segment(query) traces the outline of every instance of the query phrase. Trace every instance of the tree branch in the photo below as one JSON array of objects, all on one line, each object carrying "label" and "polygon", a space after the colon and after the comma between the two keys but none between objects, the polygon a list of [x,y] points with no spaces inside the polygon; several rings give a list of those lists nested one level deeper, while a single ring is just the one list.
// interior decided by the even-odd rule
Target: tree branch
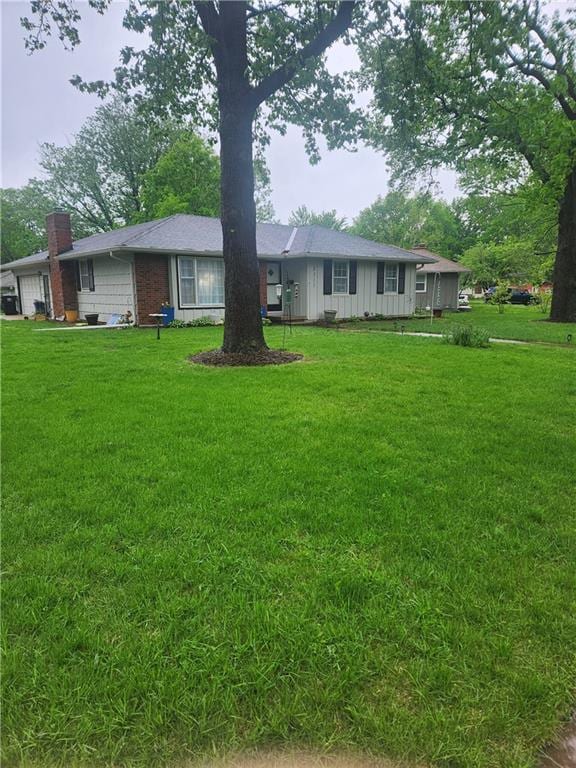
[{"label": "tree branch", "polygon": [[254,109],[279,90],[289,82],[299,69],[303,67],[309,59],[319,56],[333,44],[351,25],[353,12],[356,0],[343,0],[339,3],[337,12],[333,19],[318,33],[316,37],[301,49],[291,60],[286,62],[269,75],[262,79],[259,84],[252,88],[251,96]]},{"label": "tree branch", "polygon": [[194,5],[206,34],[215,41],[219,41],[219,15],[213,0],[195,0]]}]

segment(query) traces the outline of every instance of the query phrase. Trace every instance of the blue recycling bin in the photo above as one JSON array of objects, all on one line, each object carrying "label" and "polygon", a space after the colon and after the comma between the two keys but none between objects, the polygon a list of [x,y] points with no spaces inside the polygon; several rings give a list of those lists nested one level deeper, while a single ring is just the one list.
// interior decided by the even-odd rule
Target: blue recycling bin
[{"label": "blue recycling bin", "polygon": [[175,307],[169,307],[163,306],[165,307],[161,307],[160,312],[166,315],[162,318],[163,322],[163,325],[166,326],[170,324],[175,318]]}]

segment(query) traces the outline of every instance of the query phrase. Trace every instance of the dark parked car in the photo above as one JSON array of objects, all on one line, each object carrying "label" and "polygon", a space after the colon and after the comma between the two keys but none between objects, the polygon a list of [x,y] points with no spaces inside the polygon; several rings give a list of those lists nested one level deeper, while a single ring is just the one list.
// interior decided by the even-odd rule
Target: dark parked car
[{"label": "dark parked car", "polygon": [[[524,305],[538,304],[540,301],[539,297],[524,289],[508,288],[508,297],[505,302],[506,303]],[[496,290],[496,286],[487,289],[484,295],[485,302],[488,303],[492,301]]]},{"label": "dark parked car", "polygon": [[510,295],[509,302],[512,304],[518,304],[527,305],[539,303],[539,299],[528,291],[519,289],[510,289]]}]

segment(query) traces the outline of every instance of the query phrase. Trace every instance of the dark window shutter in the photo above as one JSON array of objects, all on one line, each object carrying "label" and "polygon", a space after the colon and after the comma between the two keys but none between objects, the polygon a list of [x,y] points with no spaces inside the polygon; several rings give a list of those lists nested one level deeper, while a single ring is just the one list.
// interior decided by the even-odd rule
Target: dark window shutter
[{"label": "dark window shutter", "polygon": [[323,263],[323,295],[332,295],[332,265],[333,263],[331,259],[325,259]]},{"label": "dark window shutter", "polygon": [[79,293],[81,290],[80,269],[79,261],[75,261],[74,263],[75,269],[76,285],[76,289]]},{"label": "dark window shutter", "polygon": [[398,294],[405,294],[405,273],[406,267],[405,263],[400,263],[398,266]]},{"label": "dark window shutter", "polygon": [[92,259],[88,259],[87,264],[88,264],[89,284],[89,290],[92,292],[96,291],[95,290],[94,278],[93,267],[93,261]]},{"label": "dark window shutter", "polygon": [[377,294],[384,294],[384,266],[385,268],[384,262],[377,262],[377,286],[376,290]]},{"label": "dark window shutter", "polygon": [[357,261],[349,261],[349,294],[357,294]]}]

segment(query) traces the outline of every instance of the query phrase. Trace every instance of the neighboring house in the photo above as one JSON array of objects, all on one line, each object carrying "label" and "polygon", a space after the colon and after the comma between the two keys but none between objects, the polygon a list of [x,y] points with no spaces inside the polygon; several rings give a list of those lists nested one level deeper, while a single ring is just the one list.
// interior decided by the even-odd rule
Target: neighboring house
[{"label": "neighboring house", "polygon": [[[221,318],[224,313],[224,268],[220,219],[181,214],[96,235],[73,242],[68,214],[58,212],[47,216],[49,250],[9,264],[16,276],[24,314],[33,313],[35,300],[42,300],[51,307],[55,317],[63,316],[65,310],[77,310],[80,315],[97,312],[106,321],[110,315],[130,310],[140,325],[152,324],[151,314],[159,312],[162,304],[167,302],[175,307],[175,317],[186,321],[205,315]],[[432,262],[434,258],[317,226],[294,227],[276,224],[257,224],[257,237],[261,301],[269,315],[281,316],[286,312],[275,286],[295,284],[292,317],[313,320],[321,318],[326,309],[336,309],[339,318],[364,315],[365,311],[395,317],[411,316],[415,309],[416,268],[418,264]]]},{"label": "neighboring house", "polygon": [[10,264],[7,264],[5,270],[0,275],[0,295],[9,294],[14,294],[16,291],[16,278],[14,274],[10,268]]},{"label": "neighboring house", "polygon": [[415,294],[416,308],[421,309],[431,308],[436,309],[457,310],[461,276],[470,272],[469,269],[458,263],[442,257],[430,251],[423,245],[419,245],[412,249],[412,253],[417,254],[421,259],[428,258],[430,263],[424,263],[417,270]]}]

